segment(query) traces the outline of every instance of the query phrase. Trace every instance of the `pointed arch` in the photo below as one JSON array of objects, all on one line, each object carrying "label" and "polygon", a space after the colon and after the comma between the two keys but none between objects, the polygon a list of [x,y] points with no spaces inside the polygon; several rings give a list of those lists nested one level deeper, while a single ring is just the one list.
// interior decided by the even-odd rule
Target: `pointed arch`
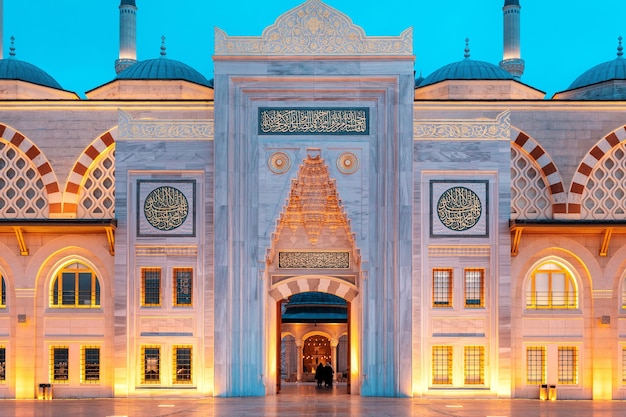
[{"label": "pointed arch", "polygon": [[84,150],[75,163],[69,175],[64,192],[64,199],[63,212],[67,214],[77,215],[78,211],[80,192],[84,185],[90,171],[93,170],[96,163],[103,154],[115,146],[115,137],[117,134],[117,126],[98,137]]},{"label": "pointed arch", "polygon": [[50,163],[42,151],[29,139],[25,135],[14,129],[4,124],[0,124],[0,137],[21,151],[32,163],[35,167],[43,183],[47,196],[49,215],[60,214],[62,211],[62,197],[58,181]]},{"label": "pointed arch", "polygon": [[566,203],[567,199],[561,175],[556,166],[552,158],[548,153],[536,140],[525,133],[515,128],[511,127],[512,146],[516,146],[526,152],[530,158],[537,166],[544,177],[548,187],[552,201],[552,214],[561,214],[566,213],[567,206]]},{"label": "pointed arch", "polygon": [[576,171],[573,178],[568,198],[568,213],[573,214],[581,214],[582,208],[582,203],[583,195],[591,174],[594,168],[600,160],[622,142],[626,139],[626,126],[622,126],[608,134],[598,141],[583,158]]},{"label": "pointed arch", "polygon": [[358,295],[358,291],[357,287],[346,282],[340,279],[329,276],[308,275],[295,277],[282,281],[270,289],[269,293],[272,298],[277,301],[285,299],[294,294],[305,292],[325,292],[342,298],[350,302]]}]

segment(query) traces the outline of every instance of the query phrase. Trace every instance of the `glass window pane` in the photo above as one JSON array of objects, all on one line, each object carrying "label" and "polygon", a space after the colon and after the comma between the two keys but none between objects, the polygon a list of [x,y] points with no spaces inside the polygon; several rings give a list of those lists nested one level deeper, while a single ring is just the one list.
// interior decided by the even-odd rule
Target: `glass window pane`
[{"label": "glass window pane", "polygon": [[88,272],[81,272],[78,274],[79,288],[78,300],[79,305],[91,305],[92,285],[92,274]]},{"label": "glass window pane", "polygon": [[161,269],[157,268],[143,268],[142,273],[143,289],[142,287],[143,306],[159,306],[161,302],[160,295]]},{"label": "glass window pane", "polygon": [[69,358],[69,349],[66,347],[55,347],[52,349],[53,359],[53,377],[54,381],[67,381],[69,378],[68,364]]},{"label": "glass window pane", "polygon": [[84,378],[85,382],[95,382],[99,381],[100,377],[100,349],[97,347],[90,348],[86,347],[84,350]]},{"label": "glass window pane", "polygon": [[191,377],[191,347],[176,347],[175,350],[175,381],[179,383],[191,383],[192,378]]},{"label": "glass window pane", "polygon": [[0,347],[0,381],[5,381],[6,379],[6,348],[4,347]]},{"label": "glass window pane", "polygon": [[62,275],[62,305],[75,305],[76,285],[75,279],[76,278],[74,273],[63,272]]},{"label": "glass window pane", "polygon": [[160,347],[144,347],[144,370],[143,374],[144,378],[144,383],[159,383],[160,379]]},{"label": "glass window pane", "polygon": [[178,268],[174,270],[175,278],[175,304],[178,306],[188,306],[192,305],[192,270],[189,268]]}]

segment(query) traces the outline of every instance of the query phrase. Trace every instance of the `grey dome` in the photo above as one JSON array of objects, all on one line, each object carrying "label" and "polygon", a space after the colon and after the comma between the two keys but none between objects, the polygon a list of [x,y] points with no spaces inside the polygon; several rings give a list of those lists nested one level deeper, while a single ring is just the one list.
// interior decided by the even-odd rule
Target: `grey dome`
[{"label": "grey dome", "polygon": [[135,6],[136,8],[135,0],[121,0],[120,6],[126,5]]},{"label": "grey dome", "polygon": [[12,58],[0,59],[0,79],[5,80],[18,80],[57,89],[62,90],[61,85],[52,77],[47,73],[36,66],[26,62]]},{"label": "grey dome", "polygon": [[626,80],[626,60],[619,55],[617,59],[599,64],[588,70],[574,80],[568,88],[570,90],[592,85],[611,80]]},{"label": "grey dome", "polygon": [[447,65],[435,71],[424,79],[418,86],[422,87],[447,80],[514,80],[514,76],[508,72],[497,66],[486,62],[474,60],[467,58],[464,60]]},{"label": "grey dome", "polygon": [[203,75],[191,67],[179,61],[162,57],[136,63],[118,74],[116,80],[182,80],[205,86],[211,87],[212,85]]}]

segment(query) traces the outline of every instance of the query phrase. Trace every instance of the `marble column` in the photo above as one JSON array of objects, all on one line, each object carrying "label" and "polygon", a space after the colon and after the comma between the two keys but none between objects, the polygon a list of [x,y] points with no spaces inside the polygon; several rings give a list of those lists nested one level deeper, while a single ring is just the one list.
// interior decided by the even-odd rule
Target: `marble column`
[{"label": "marble column", "polygon": [[297,351],[297,380],[299,383],[302,379],[303,367],[302,359],[303,355],[303,341],[296,341]]},{"label": "marble column", "polygon": [[331,357],[332,367],[334,371],[333,376],[333,381],[337,381],[337,352],[338,340],[331,340]]}]

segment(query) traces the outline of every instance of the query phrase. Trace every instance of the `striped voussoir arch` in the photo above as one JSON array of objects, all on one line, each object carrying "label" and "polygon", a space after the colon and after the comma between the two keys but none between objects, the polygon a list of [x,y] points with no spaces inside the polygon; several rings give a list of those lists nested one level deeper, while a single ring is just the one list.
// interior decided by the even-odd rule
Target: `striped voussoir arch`
[{"label": "striped voussoir arch", "polygon": [[19,132],[6,125],[0,123],[0,137],[16,147],[25,154],[28,159],[30,159],[35,166],[45,187],[48,201],[49,214],[58,214],[62,212],[62,197],[58,181],[50,163],[41,150],[29,139]]},{"label": "striped voussoir arch", "polygon": [[277,301],[285,299],[294,294],[305,292],[322,292],[332,294],[342,298],[350,302],[358,293],[357,289],[352,285],[345,282],[339,279],[326,276],[299,276],[283,281],[271,288],[269,292],[270,296]]},{"label": "striped voussoir arch", "polygon": [[622,126],[607,135],[597,142],[595,146],[587,153],[579,165],[573,178],[568,200],[568,213],[581,214],[581,205],[584,191],[590,175],[593,169],[598,162],[618,144],[626,139],[626,126]]},{"label": "striped voussoir arch", "polygon": [[566,201],[566,195],[565,190],[561,176],[550,156],[537,141],[526,134],[512,127],[511,128],[511,134],[512,142],[524,150],[537,164],[547,180],[552,198],[552,214],[561,214],[566,213],[567,208]]},{"label": "striped voussoir arch", "polygon": [[96,159],[108,148],[115,143],[114,134],[117,133],[117,127],[108,131],[94,140],[83,152],[77,160],[70,173],[65,187],[63,213],[77,214],[80,187],[89,168]]}]

